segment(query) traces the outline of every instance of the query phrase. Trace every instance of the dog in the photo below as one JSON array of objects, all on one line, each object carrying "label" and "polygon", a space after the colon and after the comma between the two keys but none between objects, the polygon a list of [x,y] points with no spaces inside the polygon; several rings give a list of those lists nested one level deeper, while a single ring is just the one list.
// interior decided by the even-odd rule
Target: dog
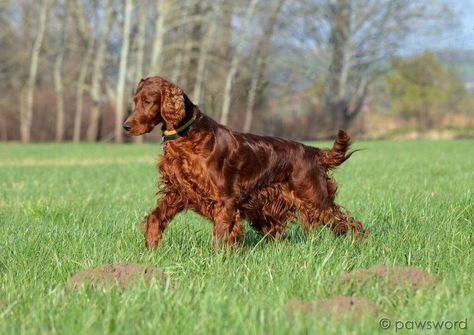
[{"label": "dog", "polygon": [[348,154],[351,139],[343,130],[339,131],[331,149],[319,149],[286,139],[236,132],[218,123],[201,111],[178,86],[160,77],[150,77],[140,80],[134,97],[135,109],[122,125],[129,135],[136,136],[151,132],[160,123],[163,136],[163,153],[158,164],[161,180],[157,205],[145,218],[143,226],[146,248],[156,249],[169,222],[181,211],[190,209],[207,218],[213,222],[213,241],[220,245],[232,245],[242,240],[244,235],[241,220],[246,218],[258,233],[273,238],[281,238],[289,221],[298,213],[302,228],[307,232],[324,224],[338,234],[354,233],[359,234],[362,230],[362,224],[353,218],[340,206],[335,203],[337,185],[329,172],[347,160],[353,152]]}]

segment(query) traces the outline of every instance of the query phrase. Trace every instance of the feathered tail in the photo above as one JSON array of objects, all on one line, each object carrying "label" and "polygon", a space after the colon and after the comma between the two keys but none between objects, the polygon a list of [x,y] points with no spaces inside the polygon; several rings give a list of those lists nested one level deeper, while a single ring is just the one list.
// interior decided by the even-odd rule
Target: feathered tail
[{"label": "feathered tail", "polygon": [[347,153],[351,144],[351,140],[349,136],[343,130],[339,130],[334,143],[332,149],[324,149],[319,152],[319,157],[322,164],[326,169],[331,169],[335,168],[340,165],[345,161],[350,158],[351,155],[358,150]]}]

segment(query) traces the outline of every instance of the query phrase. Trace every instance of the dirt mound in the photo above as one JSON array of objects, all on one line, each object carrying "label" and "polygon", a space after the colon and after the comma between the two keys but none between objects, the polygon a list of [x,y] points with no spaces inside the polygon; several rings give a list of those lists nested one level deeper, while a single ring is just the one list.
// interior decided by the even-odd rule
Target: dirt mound
[{"label": "dirt mound", "polygon": [[402,286],[414,288],[418,288],[430,286],[437,283],[437,278],[420,268],[407,266],[408,267],[388,267],[382,264],[378,264],[366,269],[359,269],[342,275],[342,284],[353,284],[357,286],[362,286],[371,281],[384,281],[391,287],[398,286]]},{"label": "dirt mound", "polygon": [[162,282],[167,282],[167,278],[165,274],[158,272],[155,266],[138,264],[120,263],[122,264],[107,264],[96,267],[83,270],[73,275],[66,284],[66,288],[78,288],[82,286],[87,286],[109,288],[117,285],[122,289],[133,285],[141,281],[149,282],[151,279],[156,278]]},{"label": "dirt mound", "polygon": [[292,313],[297,313],[301,314],[308,315],[312,314],[314,310],[314,305],[310,302],[297,299],[293,299],[286,303],[284,307],[287,312]]},{"label": "dirt mound", "polygon": [[359,318],[363,316],[368,314],[375,315],[379,314],[380,310],[378,306],[372,301],[364,297],[358,297],[354,296],[350,297],[341,296],[338,296],[327,299],[321,300],[317,303],[317,310],[323,313],[328,314],[334,317],[338,318],[346,316],[349,316],[353,318]]},{"label": "dirt mound", "polygon": [[309,316],[317,312],[331,316],[335,318],[348,317],[355,318],[359,318],[365,315],[377,315],[380,311],[379,307],[372,301],[366,298],[353,296],[351,297],[338,296],[321,300],[314,303],[295,299],[289,301],[285,306],[285,311],[292,313],[297,313]]}]

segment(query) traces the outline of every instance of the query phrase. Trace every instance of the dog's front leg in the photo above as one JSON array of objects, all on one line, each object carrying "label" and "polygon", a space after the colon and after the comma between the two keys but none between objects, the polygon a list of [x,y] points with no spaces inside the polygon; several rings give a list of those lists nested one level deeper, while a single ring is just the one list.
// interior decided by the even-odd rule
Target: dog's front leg
[{"label": "dog's front leg", "polygon": [[172,193],[167,193],[159,200],[155,209],[146,216],[143,228],[145,240],[145,244],[148,249],[156,250],[158,244],[162,237],[163,232],[166,228],[168,224],[174,217],[178,213],[184,209],[184,203],[179,195]]}]

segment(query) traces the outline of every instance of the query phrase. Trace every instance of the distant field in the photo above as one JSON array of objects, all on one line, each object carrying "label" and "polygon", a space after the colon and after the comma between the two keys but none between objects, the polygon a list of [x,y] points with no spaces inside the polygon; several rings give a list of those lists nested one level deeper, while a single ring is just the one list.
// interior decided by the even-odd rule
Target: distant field
[{"label": "distant field", "polygon": [[[315,236],[304,235],[296,224],[288,230],[286,241],[271,243],[262,239],[246,225],[245,245],[242,249],[217,253],[211,250],[211,224],[193,213],[180,214],[166,231],[159,252],[153,253],[145,250],[139,223],[155,202],[157,174],[154,163],[160,152],[159,144],[133,145],[40,144],[36,145],[0,144],[0,334],[346,334],[395,333],[394,325],[397,320],[467,321],[468,330],[432,330],[425,333],[471,333],[474,328],[474,141],[414,141],[410,142],[358,142],[354,147],[368,149],[357,153],[334,173],[339,185],[338,200],[370,229],[371,235],[364,241],[336,237],[324,228]],[[102,264],[125,262],[155,265],[177,284],[176,289],[163,288],[157,280],[148,285],[141,283],[127,290],[86,288],[78,290],[65,290],[65,283],[77,271]],[[343,284],[340,279],[343,273],[381,263],[389,266],[418,266],[438,279],[438,286],[416,289],[402,285],[388,289],[385,282],[358,286]],[[366,297],[380,307],[379,314],[337,318],[322,312],[303,313],[284,306],[294,298],[316,305],[317,301],[339,295]],[[380,329],[380,318],[387,318],[393,323],[389,330]],[[417,329],[404,333],[417,334]]]}]

